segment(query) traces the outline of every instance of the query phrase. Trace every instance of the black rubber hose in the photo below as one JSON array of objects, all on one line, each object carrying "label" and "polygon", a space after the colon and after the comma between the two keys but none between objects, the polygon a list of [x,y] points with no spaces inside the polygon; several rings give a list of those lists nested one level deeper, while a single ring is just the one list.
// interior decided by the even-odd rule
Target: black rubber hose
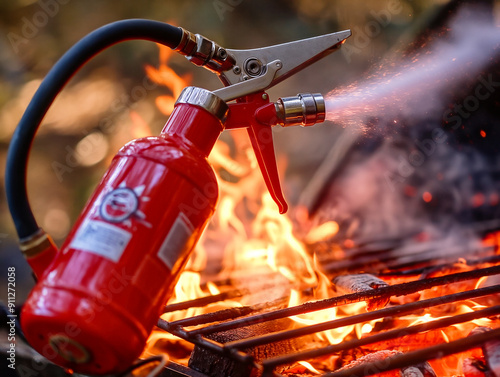
[{"label": "black rubber hose", "polygon": [[161,22],[149,20],[132,19],[111,23],[96,30],[84,37],[65,53],[49,72],[36,92],[21,119],[10,143],[7,159],[6,174],[6,194],[9,207],[19,238],[24,239],[36,233],[39,229],[29,203],[26,186],[27,165],[29,154],[33,140],[43,118],[57,95],[76,72],[89,60],[98,53],[119,42],[138,39],[152,41],[175,49],[179,44],[182,37],[182,29]]}]

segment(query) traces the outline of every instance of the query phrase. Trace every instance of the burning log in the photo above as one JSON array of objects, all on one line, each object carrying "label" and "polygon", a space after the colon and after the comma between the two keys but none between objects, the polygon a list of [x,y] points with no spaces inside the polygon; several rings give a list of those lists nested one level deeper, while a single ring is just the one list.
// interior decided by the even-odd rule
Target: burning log
[{"label": "burning log", "polygon": [[[379,371],[374,370],[377,377],[438,377],[428,362],[423,362],[412,366],[404,367],[399,370],[394,370],[380,373]],[[385,359],[401,353],[402,352],[394,351],[382,350],[384,351],[379,351],[360,357],[344,367],[339,369],[338,371],[347,370],[356,366],[371,363],[369,364],[375,363],[375,365],[379,364],[381,369],[384,369],[385,365]]]},{"label": "burning log", "polygon": [[369,372],[371,374],[376,374],[377,377],[401,377],[400,371],[396,370],[380,373],[380,370],[377,370],[377,365],[380,365],[381,370],[386,364],[385,360],[388,358],[401,353],[397,351],[392,351],[384,350],[371,353],[361,357],[353,361],[347,365],[337,370],[339,371],[343,371],[366,364],[372,366],[371,364],[375,364],[374,370]]},{"label": "burning log", "polygon": [[[355,274],[351,275],[344,275],[336,277],[333,281],[335,285],[337,292],[341,294],[347,294],[359,292],[364,292],[370,290],[389,286],[386,282],[370,274]],[[385,307],[390,300],[390,296],[385,297],[379,297],[367,300],[367,310],[371,311]]]},{"label": "burning log", "polygon": [[[491,374],[491,375],[496,377],[500,376],[500,340],[493,340],[487,342],[483,344],[482,349],[485,360],[486,361],[487,369]],[[470,336],[474,335],[479,334],[486,332],[491,331],[491,329],[487,327],[478,327],[471,331]]]}]

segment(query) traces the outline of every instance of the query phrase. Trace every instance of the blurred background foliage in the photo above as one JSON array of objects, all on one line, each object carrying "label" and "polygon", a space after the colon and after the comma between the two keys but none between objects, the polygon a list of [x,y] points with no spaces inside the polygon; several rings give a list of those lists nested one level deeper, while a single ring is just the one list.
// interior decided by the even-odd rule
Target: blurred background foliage
[{"label": "blurred background foliage", "polygon": [[[6,204],[3,182],[7,148],[16,125],[40,82],[60,56],[84,35],[105,24],[127,18],[148,18],[172,23],[208,37],[229,48],[250,48],[285,42],[351,28],[355,34],[346,44],[347,52],[341,50],[269,91],[272,99],[305,91],[326,93],[337,86],[346,85],[360,78],[390,53],[405,50],[408,43],[425,28],[432,14],[446,4],[447,0],[374,0],[370,1],[328,0],[196,0],[103,1],[99,0],[0,0],[0,250],[0,258],[18,255],[14,241],[15,235]],[[60,244],[115,153],[123,144],[137,136],[143,120],[154,134],[160,131],[167,118],[155,104],[156,97],[173,95],[171,90],[163,86],[144,91],[145,65],[157,67],[159,63],[158,47],[148,42],[127,42],[112,48],[96,57],[81,70],[61,94],[47,116],[36,139],[31,155],[28,182],[32,208],[40,224]],[[328,124],[309,129],[297,128],[275,133],[278,156],[287,155],[286,187],[292,202],[307,178],[328,152],[336,133],[335,128]],[[211,89],[221,87],[215,75],[191,65],[183,57],[172,55],[167,64],[181,76],[189,78],[191,84]],[[370,22],[380,23],[380,28],[373,30],[361,49],[353,38],[368,34]],[[387,23],[380,18],[396,4],[401,11],[392,14]]]}]

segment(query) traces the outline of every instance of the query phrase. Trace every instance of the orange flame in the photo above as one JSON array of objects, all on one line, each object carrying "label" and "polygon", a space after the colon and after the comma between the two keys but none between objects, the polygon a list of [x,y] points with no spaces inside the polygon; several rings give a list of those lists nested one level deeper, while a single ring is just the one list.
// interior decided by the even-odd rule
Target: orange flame
[{"label": "orange flame", "polygon": [[149,78],[156,83],[166,87],[171,91],[172,95],[161,95],[156,98],[156,104],[160,111],[166,115],[170,115],[173,110],[175,102],[178,97],[181,93],[184,87],[188,86],[191,82],[192,76],[190,73],[180,76],[171,68],[167,64],[174,53],[175,52],[168,47],[163,45],[159,45],[159,59],[160,63],[158,69],[149,65],[145,65],[145,70]]},{"label": "orange flame", "polygon": [[151,136],[153,134],[151,129],[146,121],[135,111],[131,110],[129,114],[132,122],[132,131],[131,129],[132,137],[135,139]]}]

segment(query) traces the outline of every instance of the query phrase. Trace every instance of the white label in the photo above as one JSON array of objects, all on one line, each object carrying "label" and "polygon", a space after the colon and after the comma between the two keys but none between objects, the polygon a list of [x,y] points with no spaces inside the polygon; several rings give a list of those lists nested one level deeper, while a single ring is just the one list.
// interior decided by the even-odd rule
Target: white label
[{"label": "white label", "polygon": [[157,255],[165,264],[168,268],[173,269],[174,265],[181,255],[185,248],[193,232],[193,227],[188,218],[182,213],[180,213],[174,222],[170,230],[160,248]]},{"label": "white label", "polygon": [[70,247],[76,249],[93,253],[102,256],[111,260],[117,263],[131,238],[131,233],[116,226],[104,222],[93,220],[86,220],[79,229],[70,244]]}]

